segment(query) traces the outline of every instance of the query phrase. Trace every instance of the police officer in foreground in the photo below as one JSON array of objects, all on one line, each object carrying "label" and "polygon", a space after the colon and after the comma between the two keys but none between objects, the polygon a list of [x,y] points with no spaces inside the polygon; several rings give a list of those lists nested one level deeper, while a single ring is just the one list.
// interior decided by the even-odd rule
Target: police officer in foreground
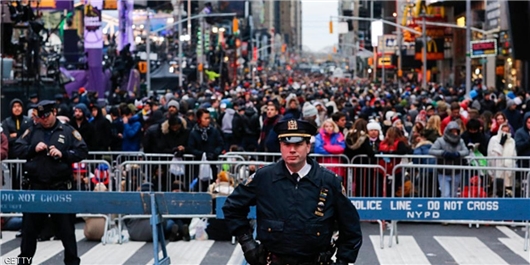
[{"label": "police officer in foreground", "polygon": [[[25,132],[21,137],[16,140],[14,147],[16,153],[20,158],[28,160],[24,165],[25,189],[36,190],[71,190],[74,186],[71,165],[84,159],[88,156],[88,149],[80,134],[68,124],[61,123],[56,117],[57,112],[54,101],[45,100],[38,103],[36,107],[37,111],[36,124]],[[68,265],[77,265],[81,263],[77,253],[77,247],[75,235],[75,214],[51,214],[52,221],[58,228],[57,234],[60,238],[65,249],[64,262]],[[43,220],[49,215],[46,213],[23,213],[23,234],[21,244],[21,253],[18,257],[33,257],[36,251],[37,237],[42,228]],[[18,259],[26,262],[30,259]]]},{"label": "police officer in foreground", "polygon": [[[290,120],[280,122],[273,128],[279,137],[282,159],[276,163],[259,169],[244,185],[239,185],[229,197],[222,208],[229,228],[238,239],[242,247],[246,260],[252,265],[259,264],[296,265],[323,264],[346,264],[355,262],[362,243],[362,236],[358,214],[356,209],[345,195],[340,177],[328,170],[323,168],[314,160],[308,157],[311,148],[310,139],[317,129],[305,121]],[[257,218],[257,238],[262,244],[255,241],[247,218],[249,207],[256,204]],[[339,231],[338,239],[332,245],[332,236],[335,229]],[[335,263],[331,259],[335,251],[335,246],[337,251]]]}]

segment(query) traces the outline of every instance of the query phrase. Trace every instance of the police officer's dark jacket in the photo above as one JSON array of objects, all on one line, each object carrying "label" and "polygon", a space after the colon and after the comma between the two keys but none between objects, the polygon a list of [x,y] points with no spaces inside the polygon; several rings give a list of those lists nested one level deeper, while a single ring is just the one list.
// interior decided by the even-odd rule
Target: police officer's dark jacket
[{"label": "police officer's dark jacket", "polygon": [[[27,160],[24,167],[27,176],[33,181],[45,184],[49,183],[51,184],[71,179],[72,175],[71,164],[85,159],[88,155],[88,149],[80,134],[74,128],[67,124],[63,124],[58,119],[52,128],[47,129],[38,124],[28,129],[15,143],[15,151],[18,157]],[[35,148],[39,142],[45,143],[48,147],[54,146],[62,152],[62,158],[54,158],[48,155],[46,151],[39,152],[35,152]]]},{"label": "police officer's dark jacket", "polygon": [[223,207],[223,211],[229,228],[233,234],[240,235],[249,231],[250,227],[247,218],[250,206],[256,205],[257,217],[257,237],[267,250],[277,255],[287,255],[291,257],[310,257],[326,251],[329,247],[336,220],[339,230],[339,234],[337,258],[354,263],[363,240],[357,211],[342,191],[341,179],[335,174],[328,170],[323,168],[313,159],[308,159],[308,163],[312,166],[310,172],[298,182],[292,179],[283,160],[260,169],[256,173],[247,183],[238,186],[228,198]]}]

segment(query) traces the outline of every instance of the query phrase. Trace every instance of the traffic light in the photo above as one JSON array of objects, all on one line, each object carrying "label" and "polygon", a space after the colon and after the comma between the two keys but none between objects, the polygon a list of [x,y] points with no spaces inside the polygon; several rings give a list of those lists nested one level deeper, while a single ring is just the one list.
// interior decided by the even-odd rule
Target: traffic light
[{"label": "traffic light", "polygon": [[203,51],[202,34],[202,30],[200,26],[197,29],[197,38],[196,53],[198,56],[202,55]]},{"label": "traffic light", "polygon": [[333,23],[331,20],[329,23],[329,30],[330,34],[333,34]]},{"label": "traffic light", "polygon": [[234,18],[233,21],[232,30],[234,35],[235,34],[239,31],[239,20],[236,18]]}]

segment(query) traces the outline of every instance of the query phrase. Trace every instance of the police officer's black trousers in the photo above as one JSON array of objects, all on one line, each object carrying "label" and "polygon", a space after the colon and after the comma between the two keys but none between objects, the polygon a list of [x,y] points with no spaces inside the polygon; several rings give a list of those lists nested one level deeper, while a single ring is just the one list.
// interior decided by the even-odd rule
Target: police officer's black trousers
[{"label": "police officer's black trousers", "polygon": [[[51,219],[58,229],[57,234],[60,238],[64,247],[64,261],[65,265],[80,265],[80,260],[77,254],[77,242],[75,236],[75,214],[51,214]],[[23,213],[23,234],[21,244],[21,253],[18,257],[33,257],[36,251],[37,243],[37,238],[45,223],[47,223],[42,221],[47,217],[48,214],[36,213]]]}]

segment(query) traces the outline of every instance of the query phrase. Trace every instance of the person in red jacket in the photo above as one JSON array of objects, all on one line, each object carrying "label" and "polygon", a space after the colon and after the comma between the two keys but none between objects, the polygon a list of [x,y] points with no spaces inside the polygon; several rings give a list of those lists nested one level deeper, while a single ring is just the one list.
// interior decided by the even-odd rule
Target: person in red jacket
[{"label": "person in red jacket", "polygon": [[465,126],[467,123],[467,119],[463,116],[460,113],[460,108],[461,108],[458,102],[452,102],[450,106],[450,111],[451,111],[450,115],[442,120],[441,131],[444,132],[445,128],[449,123],[449,122],[454,121],[458,119],[462,120]]}]

